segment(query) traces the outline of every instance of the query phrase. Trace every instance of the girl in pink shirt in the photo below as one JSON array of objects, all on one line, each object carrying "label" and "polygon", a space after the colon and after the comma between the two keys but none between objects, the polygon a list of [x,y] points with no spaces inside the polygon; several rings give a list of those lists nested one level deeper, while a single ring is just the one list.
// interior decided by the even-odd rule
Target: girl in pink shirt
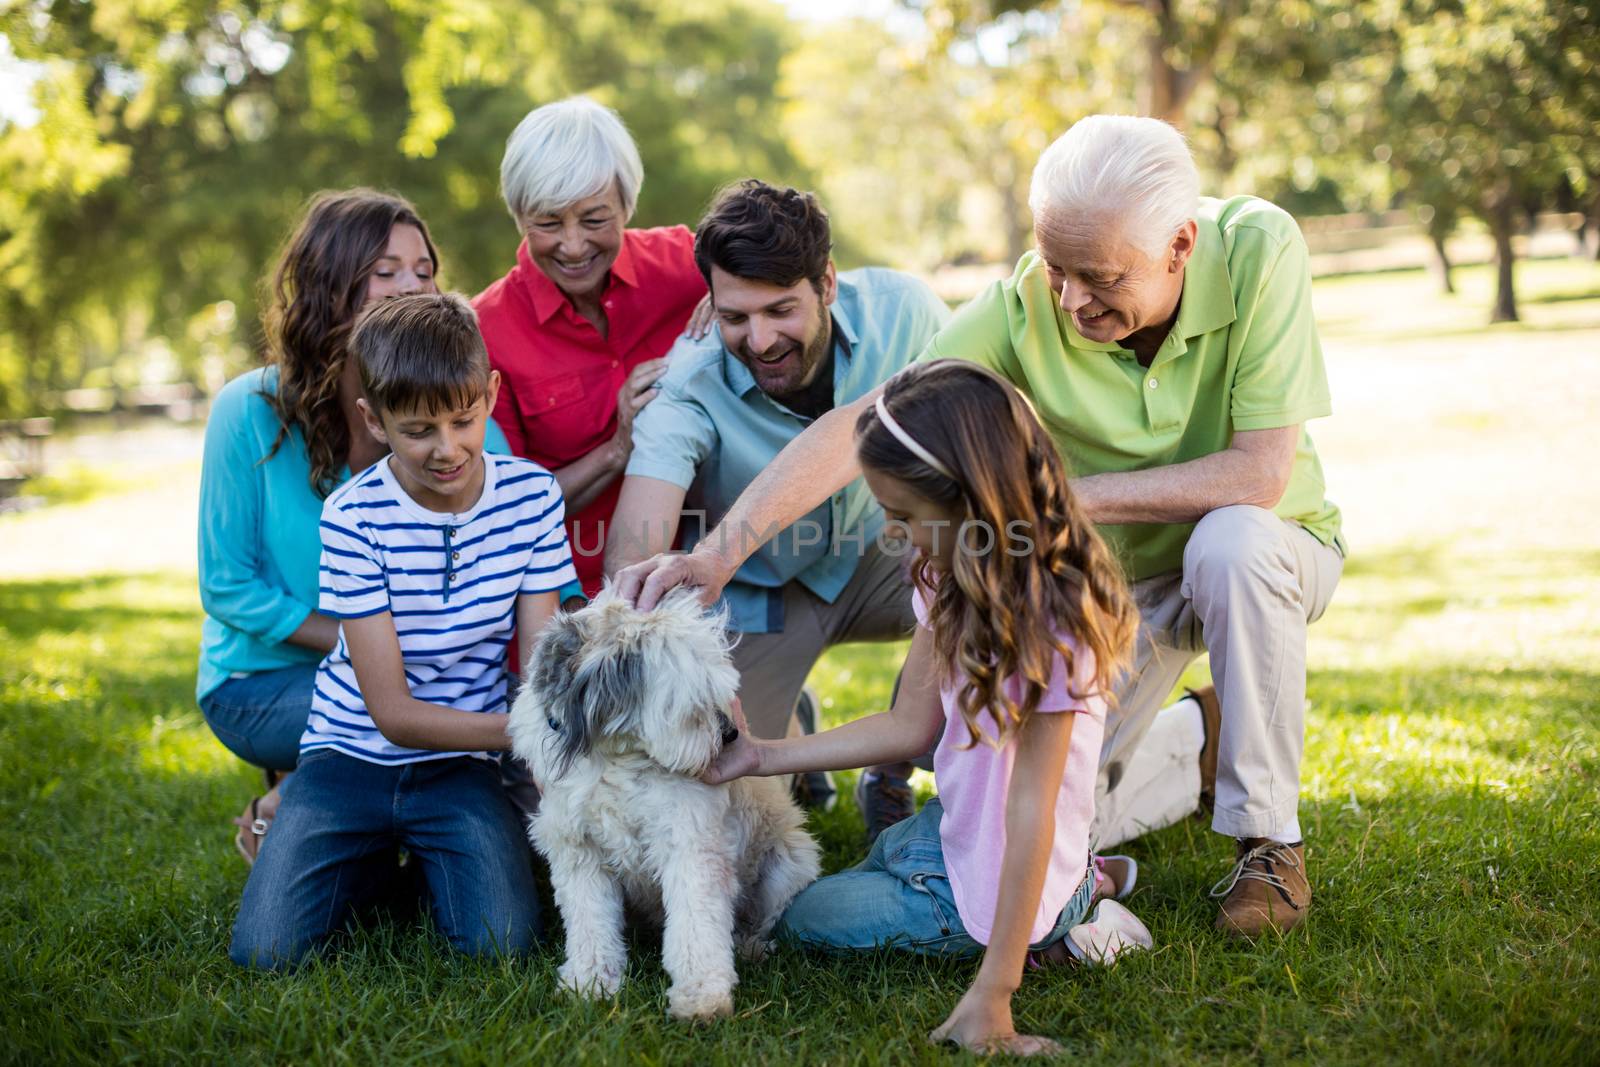
[{"label": "girl in pink shirt", "polygon": [[974,364],[945,360],[914,365],[894,379],[857,424],[857,447],[865,479],[886,513],[886,534],[913,550],[914,598],[919,622],[892,709],[813,736],[766,742],[743,730],[708,774],[708,780],[866,766],[916,758],[938,740],[933,763],[939,794],[916,816],[883,832],[862,864],[817,882],[797,897],[780,923],[779,936],[806,946],[838,951],[891,946],[938,954],[982,955],[975,981],[933,1037],[983,1051],[1040,1052],[1056,1048],[1049,1040],[1015,1033],[1009,1005],[1029,959],[1065,957],[1065,939],[1098,899],[1132,888],[1131,859],[1097,877],[1088,842],[1105,707],[1103,696],[1131,650],[1138,620],[1117,566],[1070,493],[1062,460],[1028,406],[1008,383]]}]

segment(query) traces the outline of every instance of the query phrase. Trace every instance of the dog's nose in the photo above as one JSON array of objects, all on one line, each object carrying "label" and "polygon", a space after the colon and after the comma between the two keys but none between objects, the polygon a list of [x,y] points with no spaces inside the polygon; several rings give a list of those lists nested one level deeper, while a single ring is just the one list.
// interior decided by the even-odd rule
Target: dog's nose
[{"label": "dog's nose", "polygon": [[738,731],[731,720],[724,714],[719,712],[718,717],[719,726],[721,730],[721,741],[724,746],[731,745],[739,736]]}]

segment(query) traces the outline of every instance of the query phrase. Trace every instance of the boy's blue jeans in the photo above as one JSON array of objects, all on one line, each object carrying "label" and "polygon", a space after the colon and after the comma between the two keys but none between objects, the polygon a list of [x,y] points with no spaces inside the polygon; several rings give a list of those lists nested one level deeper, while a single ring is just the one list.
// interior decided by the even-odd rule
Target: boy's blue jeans
[{"label": "boy's blue jeans", "polygon": [[[943,805],[934,797],[913,817],[892,826],[880,834],[864,862],[851,869],[817,880],[794,899],[776,927],[776,937],[802,947],[834,951],[856,951],[880,948],[899,948],[930,955],[980,956],[986,947],[972,938],[962,925],[947,876],[939,833]],[[1053,929],[1031,947],[1039,949],[1061,939],[1073,927],[1083,922],[1091,904],[1096,880],[1091,868],[1063,909]]]},{"label": "boy's blue jeans", "polygon": [[241,678],[230,678],[200,700],[200,708],[208,725],[227,748],[246,762],[271,770],[292,771],[298,762],[299,744],[309,716],[316,663],[258,672]]},{"label": "boy's blue jeans", "polygon": [[431,919],[455,949],[474,955],[513,954],[528,950],[538,941],[540,922],[529,844],[500,784],[498,767],[493,761],[459,757],[394,766],[377,765],[329,750],[308,752],[284,787],[284,799],[246,884],[229,954],[236,964],[271,969],[291,968],[346,923],[354,906],[395,880],[394,849],[405,847],[426,881]]}]

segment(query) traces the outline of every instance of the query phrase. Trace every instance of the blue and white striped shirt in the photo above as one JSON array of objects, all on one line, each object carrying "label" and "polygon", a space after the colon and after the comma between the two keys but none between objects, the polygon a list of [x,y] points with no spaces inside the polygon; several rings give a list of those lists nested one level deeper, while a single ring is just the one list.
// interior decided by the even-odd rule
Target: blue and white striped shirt
[{"label": "blue and white striped shirt", "polygon": [[[555,591],[576,576],[564,527],[564,501],[554,476],[531,460],[484,453],[485,477],[479,501],[466,513],[446,514],[425,509],[404,492],[385,457],[327,498],[321,521],[320,611],[341,618],[360,618],[388,610],[393,618],[408,682],[415,699],[464,711],[504,714],[507,696],[506,653],[514,628],[517,595]],[[307,728],[300,741],[301,753],[327,747],[373,763],[398,764],[475,754],[411,749],[392,744],[376,727],[365,707],[342,630],[338,643],[318,667]]]}]

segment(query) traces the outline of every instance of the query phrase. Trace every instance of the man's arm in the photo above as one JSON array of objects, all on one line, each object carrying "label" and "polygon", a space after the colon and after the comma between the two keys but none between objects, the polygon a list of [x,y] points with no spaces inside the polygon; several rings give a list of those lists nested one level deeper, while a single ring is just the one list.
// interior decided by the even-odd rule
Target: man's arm
[{"label": "man's arm", "polygon": [[391,614],[386,610],[341,622],[365,707],[378,729],[393,744],[409,748],[440,751],[491,751],[507,749],[511,746],[506,730],[507,715],[461,711],[414,699],[405,675],[402,654]]},{"label": "man's arm", "polygon": [[1236,432],[1228,449],[1187,462],[1138,471],[1093,475],[1071,480],[1072,489],[1092,521],[1098,524],[1195,522],[1214,509],[1242,503],[1270,509],[1283,497],[1291,475],[1300,433],[1299,424],[1276,428]]},{"label": "man's arm", "polygon": [[613,577],[618,571],[670,549],[677,534],[686,490],[672,482],[641,475],[625,476],[607,536],[604,565],[605,576]]},{"label": "man's arm", "polygon": [[790,442],[740,495],[719,524],[689,554],[657,556],[617,572],[618,594],[635,602],[642,611],[652,609],[666,592],[680,585],[699,586],[703,605],[713,605],[740,565],[768,539],[797,521],[861,475],[854,445],[854,428],[859,415],[882,393],[881,384],[855,401],[826,413]]}]

